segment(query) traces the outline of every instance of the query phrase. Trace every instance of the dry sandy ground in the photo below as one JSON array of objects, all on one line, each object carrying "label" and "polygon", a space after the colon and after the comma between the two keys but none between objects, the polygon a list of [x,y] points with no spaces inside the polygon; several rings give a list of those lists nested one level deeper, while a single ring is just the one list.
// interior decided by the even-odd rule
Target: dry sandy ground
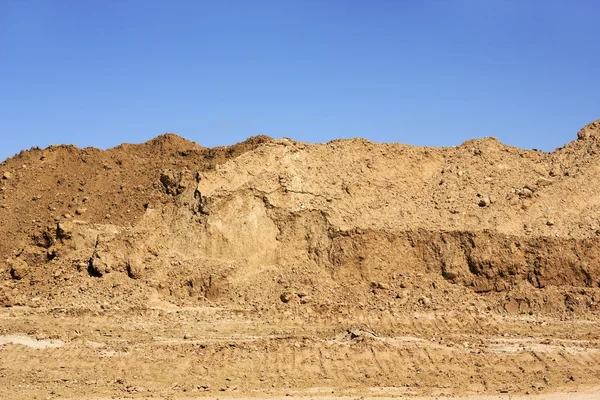
[{"label": "dry sandy ground", "polygon": [[[522,394],[529,398],[575,398],[572,393],[578,392],[581,399],[591,399],[598,390],[589,388],[597,384],[600,372],[600,321],[533,316],[500,316],[490,313],[471,314],[468,319],[437,312],[414,313],[392,317],[383,313],[348,319],[314,315],[310,318],[269,314],[259,318],[250,311],[205,307],[178,307],[162,301],[145,310],[124,312],[112,310],[93,313],[72,309],[33,309],[17,307],[0,311],[0,325],[6,333],[0,337],[0,399],[94,398],[242,398],[306,398],[415,397],[472,396],[468,399],[510,399]],[[559,389],[567,395],[548,397]],[[497,397],[476,397],[485,394]]]},{"label": "dry sandy ground", "polygon": [[[415,397],[398,396],[390,397],[377,397],[361,396],[359,400],[389,400],[393,399],[398,400],[443,400],[447,399],[458,400],[597,400],[600,395],[600,388],[591,388],[577,392],[550,393],[542,395],[513,396],[509,395],[489,396],[483,396],[453,397],[452,398],[436,396],[422,397],[421,396]],[[251,397],[255,400],[357,400],[357,397],[307,396],[289,396],[285,397]],[[210,400],[218,400],[220,397],[202,397],[197,399]],[[227,397],[232,400],[242,399],[243,398]],[[145,398],[145,400],[159,400],[156,398]],[[108,400],[108,398],[98,398],[95,400]],[[173,400],[180,400],[174,396]],[[117,398],[117,400],[122,400],[126,398]],[[109,398],[114,400],[116,398]]]}]

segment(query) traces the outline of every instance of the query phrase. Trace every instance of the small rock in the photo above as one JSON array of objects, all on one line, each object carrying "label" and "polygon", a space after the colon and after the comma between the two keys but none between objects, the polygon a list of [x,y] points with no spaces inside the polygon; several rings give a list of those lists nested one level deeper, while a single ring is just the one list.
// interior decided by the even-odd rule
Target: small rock
[{"label": "small rock", "polygon": [[9,172],[4,172],[4,173],[2,177],[3,180],[8,180],[12,178],[12,174]]},{"label": "small rock", "polygon": [[288,303],[292,298],[292,294],[288,292],[284,293],[283,292],[280,296],[280,300],[284,303]]},{"label": "small rock", "polygon": [[107,256],[102,253],[96,252],[89,262],[88,267],[88,272],[90,276],[97,277],[101,277],[107,273],[111,272],[111,264]]},{"label": "small rock", "polygon": [[78,215],[82,215],[88,210],[85,208],[78,208],[77,210],[76,208],[75,214]]},{"label": "small rock", "polygon": [[10,270],[11,277],[16,280],[21,280],[26,276],[29,271],[29,265],[24,261],[20,259],[16,259],[12,260],[9,260],[8,263]]},{"label": "small rock", "polygon": [[377,289],[388,290],[389,290],[389,285],[386,285],[388,284],[382,282],[378,282],[372,281],[371,284],[372,287]]},{"label": "small rock", "polygon": [[444,267],[442,270],[442,275],[444,279],[449,280],[453,280],[457,278],[458,277],[458,273],[455,271],[451,269]]},{"label": "small rock", "polygon": [[547,226],[552,226],[554,225],[554,221],[552,220],[547,220],[546,223]]},{"label": "small rock", "polygon": [[72,235],[72,233],[65,223],[58,222],[56,228],[56,235],[57,239],[62,240],[66,240],[71,239]]},{"label": "small rock", "polygon": [[537,180],[537,185],[541,187],[547,186],[552,184],[553,182],[552,180],[547,178],[541,177]]},{"label": "small rock", "polygon": [[3,294],[0,294],[0,307],[4,307],[8,308],[9,307],[13,307],[15,304],[15,302],[12,296],[7,293]]},{"label": "small rock", "polygon": [[127,266],[126,264],[127,272],[128,276],[132,279],[140,279],[143,277],[144,271],[145,269],[143,265],[139,260],[135,259],[132,258],[127,261]]},{"label": "small rock", "polygon": [[87,269],[89,265],[89,263],[87,262],[80,262],[76,264],[79,271],[83,271]]},{"label": "small rock", "polygon": [[490,199],[486,197],[482,197],[484,198],[479,199],[478,205],[481,207],[486,207],[490,205]]},{"label": "small rock", "polygon": [[424,296],[423,296],[419,298],[418,301],[421,305],[426,306],[426,307],[431,305],[431,301],[428,297]]}]

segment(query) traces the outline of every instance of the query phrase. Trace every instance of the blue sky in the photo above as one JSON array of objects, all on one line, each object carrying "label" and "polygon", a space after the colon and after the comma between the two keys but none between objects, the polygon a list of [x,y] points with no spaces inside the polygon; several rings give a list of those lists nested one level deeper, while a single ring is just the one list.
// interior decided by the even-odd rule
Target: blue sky
[{"label": "blue sky", "polygon": [[364,137],[374,141],[436,146],[457,145],[470,138],[494,136],[507,144],[550,151],[574,139],[579,128],[600,117],[600,1],[513,0],[229,0],[209,1],[101,0],[0,0],[0,161],[24,148],[61,143],[107,148],[123,142],[139,143],[165,132],[173,132],[205,146],[231,144],[258,133],[317,143],[335,138]]}]

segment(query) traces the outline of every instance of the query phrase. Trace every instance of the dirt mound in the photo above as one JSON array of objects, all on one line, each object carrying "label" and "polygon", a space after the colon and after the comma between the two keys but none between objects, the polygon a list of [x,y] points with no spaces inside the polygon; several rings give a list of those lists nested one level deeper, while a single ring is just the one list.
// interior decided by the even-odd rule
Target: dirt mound
[{"label": "dirt mound", "polygon": [[[230,147],[204,148],[170,133],[138,145],[125,144],[106,151],[64,145],[24,151],[0,164],[0,304],[13,309],[61,310],[72,316],[123,312],[131,315],[206,307],[240,313],[269,325],[278,320],[332,324],[338,332],[317,333],[357,347],[334,355],[354,361],[367,340],[371,353],[397,351],[398,339],[377,339],[402,333],[437,337],[455,331],[497,335],[502,328],[494,319],[515,316],[596,321],[600,307],[600,184],[599,121],[580,130],[577,140],[551,153],[509,147],[492,138],[470,140],[457,147],[437,148],[372,143],[363,139],[339,140],[316,145],[259,136]],[[465,368],[466,375],[483,377],[474,391],[500,390],[507,385],[522,393],[525,386],[506,383],[507,375],[492,376],[490,361],[482,371]],[[399,366],[390,361],[390,371],[379,370],[380,381],[369,372],[337,378],[339,382],[385,385]],[[442,358],[449,370],[425,383],[428,388],[440,379],[452,386],[461,381]],[[321,386],[327,374],[324,366],[320,375],[309,372],[302,378]],[[244,347],[230,352],[242,360],[257,349]],[[588,332],[576,337],[555,333],[564,339],[590,340]],[[420,315],[436,315],[434,322],[414,322]],[[547,370],[559,377],[567,367],[557,365]],[[596,382],[586,368],[584,382]],[[535,373],[526,382],[541,380]],[[257,388],[265,382],[255,375]],[[411,385],[421,382],[411,375]],[[23,334],[16,328],[6,333]]]},{"label": "dirt mound", "polygon": [[[496,308],[503,308],[512,289],[526,283],[533,294],[548,286],[585,292],[581,311],[595,311],[597,295],[588,293],[600,287],[600,263],[597,251],[600,231],[598,156],[589,140],[599,128],[597,121],[581,129],[579,140],[553,153],[516,149],[491,138],[468,141],[454,148],[420,148],[396,144],[375,144],[359,138],[314,145],[259,136],[230,147],[208,149],[169,133],[139,145],[122,145],[106,151],[63,145],[23,152],[1,164],[2,184],[0,259],[7,260],[1,274],[7,304],[30,304],[33,297],[56,302],[76,297],[81,287],[99,288],[91,298],[100,303],[108,295],[120,302],[134,292],[146,295],[152,288],[180,303],[201,301],[238,302],[277,307],[286,306],[279,298],[294,288],[329,305],[333,291],[346,307],[366,307],[365,288],[378,281],[392,287],[397,274],[424,274],[471,288],[474,293],[499,293]],[[561,311],[572,307],[558,301],[528,308]],[[104,287],[105,283],[117,279],[130,289]],[[296,296],[304,304],[308,296]],[[19,263],[18,273],[11,265]]]}]

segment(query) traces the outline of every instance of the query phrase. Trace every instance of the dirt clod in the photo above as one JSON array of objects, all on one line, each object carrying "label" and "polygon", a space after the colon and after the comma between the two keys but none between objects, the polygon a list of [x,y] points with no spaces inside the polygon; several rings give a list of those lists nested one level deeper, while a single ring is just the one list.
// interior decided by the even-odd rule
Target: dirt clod
[{"label": "dirt clod", "polygon": [[18,259],[10,259],[7,263],[9,267],[12,279],[19,280],[24,279],[27,275],[29,271],[29,266],[24,260]]}]

